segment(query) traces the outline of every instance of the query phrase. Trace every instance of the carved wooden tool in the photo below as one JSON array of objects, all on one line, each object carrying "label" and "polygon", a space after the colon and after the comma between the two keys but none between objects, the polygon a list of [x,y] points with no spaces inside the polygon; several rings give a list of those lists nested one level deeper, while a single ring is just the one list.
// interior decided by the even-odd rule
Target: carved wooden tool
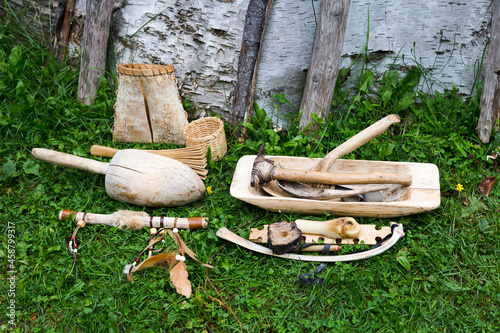
[{"label": "carved wooden tool", "polygon": [[178,161],[162,156],[138,150],[122,150],[116,153],[111,162],[107,163],[41,148],[34,148],[31,153],[35,158],[47,162],[106,175],[105,184],[107,194],[114,199],[132,204],[159,207],[168,207],[188,204],[202,197],[205,191],[205,187],[199,176],[188,166]]},{"label": "carved wooden tool", "polygon": [[[257,244],[241,237],[230,231],[224,227],[220,228],[217,232],[216,235],[221,238],[253,251],[260,253],[277,257],[302,261],[315,262],[344,262],[365,259],[369,258],[382,253],[386,251],[396,244],[399,239],[405,235],[403,225],[391,221],[392,231],[392,236],[379,246],[363,252],[347,254],[345,255],[323,256],[316,256],[287,253],[279,255],[272,252],[272,250],[266,247]],[[386,234],[390,235],[391,233]]]},{"label": "carved wooden tool", "polygon": [[140,212],[125,210],[120,210],[111,214],[98,214],[83,212],[79,212],[68,210],[61,210],[58,217],[60,221],[64,221],[69,218],[71,214],[74,214],[76,222],[83,220],[87,224],[101,224],[116,227],[122,229],[129,229],[133,230],[140,229],[144,227],[155,228],[173,228],[194,230],[208,227],[208,219],[204,217],[178,218],[176,217],[150,216],[145,212]]},{"label": "carved wooden tool", "polygon": [[[315,165],[310,171],[323,172],[329,172],[330,169],[335,161],[336,161],[341,157],[353,151],[386,131],[392,124],[400,122],[399,115],[391,114],[378,121],[349,139],[334,149]],[[267,189],[271,188],[278,189],[281,187],[275,185],[276,181],[271,181],[262,187],[265,191],[274,196],[285,196],[284,193],[290,194],[296,197],[311,199],[318,199],[322,200],[338,197],[336,192],[314,191],[313,188],[329,188],[329,185],[325,183],[321,184],[309,182],[311,189],[305,189],[304,186],[294,186],[288,185],[286,189],[282,187],[279,191],[272,191]]]},{"label": "carved wooden tool", "polygon": [[333,173],[303,170],[287,169],[281,168],[275,165],[273,161],[264,157],[265,153],[265,143],[261,147],[253,165],[251,176],[251,187],[263,185],[272,180],[281,180],[293,182],[297,182],[321,184],[331,185],[346,184],[389,184],[410,185],[412,181],[411,176],[385,172],[357,173]]},{"label": "carved wooden tool", "polygon": [[359,225],[356,220],[350,217],[344,217],[322,222],[301,220],[293,222],[280,222],[269,225],[265,228],[267,231],[267,244],[272,251],[277,254],[281,254],[295,250],[303,239],[303,233],[309,233],[316,234],[338,239],[343,238],[354,238],[358,236],[360,230]]},{"label": "carved wooden tool", "polygon": [[268,247],[276,254],[281,254],[286,253],[292,251],[299,246],[302,236],[301,230],[297,228],[295,222],[277,222],[279,223],[274,223],[268,226],[267,231]]},{"label": "carved wooden tool", "polygon": [[[304,243],[317,244],[321,243],[328,244],[335,244],[339,245],[348,244],[358,244],[362,241],[368,245],[373,245],[391,233],[391,227],[382,227],[379,229],[374,225],[368,225],[358,224],[359,228],[359,232],[356,237],[348,238],[332,238],[319,234],[315,234],[308,232],[302,232],[302,240]],[[252,228],[250,233],[249,240],[256,243],[268,243],[268,225],[262,225],[263,229],[256,228]],[[325,222],[302,220],[296,220],[300,225],[305,224],[311,224],[311,226]]]}]

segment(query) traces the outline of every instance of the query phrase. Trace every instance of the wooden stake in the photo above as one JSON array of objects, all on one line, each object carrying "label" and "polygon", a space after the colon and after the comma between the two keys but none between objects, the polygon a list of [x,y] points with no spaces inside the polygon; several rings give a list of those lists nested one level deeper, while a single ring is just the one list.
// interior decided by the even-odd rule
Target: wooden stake
[{"label": "wooden stake", "polygon": [[[346,27],[350,4],[351,0],[340,0],[336,1],[326,0],[322,0],[320,4],[318,23],[315,36],[312,55],[300,108],[303,112],[300,119],[300,125],[302,129],[306,128],[309,124],[313,122],[312,113],[316,113],[323,119],[328,119],[332,99],[338,74],[343,46]],[[308,132],[312,132],[318,126],[314,124],[309,128]]]},{"label": "wooden stake", "polygon": [[106,66],[106,55],[110,24],[113,5],[113,0],[87,0],[87,6],[84,30],[82,39],[81,58],[78,87],[78,99],[88,105],[92,104],[98,87],[100,75],[104,73]]},{"label": "wooden stake", "polygon": [[69,44],[69,40],[71,24],[73,20],[75,12],[75,0],[60,0],[58,7],[56,20],[54,26],[54,46],[53,46],[55,58],[60,62],[64,60],[67,54],[67,49]]},{"label": "wooden stake", "polygon": [[493,1],[492,6],[492,15],[490,39],[485,61],[486,66],[480,105],[480,114],[477,129],[480,140],[484,143],[488,143],[493,129],[497,122],[500,104],[500,29],[500,1]]},{"label": "wooden stake", "polygon": [[260,58],[262,44],[267,20],[273,0],[250,0],[248,7],[243,35],[242,47],[240,52],[237,79],[236,86],[234,90],[231,125],[235,127],[250,115],[253,108],[253,102],[257,77],[258,65]]}]

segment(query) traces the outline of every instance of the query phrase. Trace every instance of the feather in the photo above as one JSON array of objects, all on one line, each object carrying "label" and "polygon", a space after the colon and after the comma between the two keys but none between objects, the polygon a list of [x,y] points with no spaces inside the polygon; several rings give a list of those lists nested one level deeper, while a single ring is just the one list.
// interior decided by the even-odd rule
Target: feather
[{"label": "feather", "polygon": [[129,274],[129,273],[131,266],[133,266],[132,264],[128,264],[124,266],[123,273],[125,274]]},{"label": "feather", "polygon": [[145,225],[141,222],[146,218],[150,218],[148,214],[144,212],[139,212],[124,210],[119,210],[111,215],[111,220],[113,224],[112,225],[121,229],[138,230],[142,229]]},{"label": "feather", "polygon": [[187,267],[183,261],[179,261],[176,266],[173,267],[170,271],[170,278],[178,293],[188,298],[190,297],[192,290],[190,281],[188,280],[188,276]]},{"label": "feather", "polygon": [[173,254],[166,252],[167,253],[163,253],[152,256],[145,260],[133,270],[135,271],[133,272],[142,270],[153,266],[158,267],[164,269],[166,269],[174,266],[176,262],[175,258],[175,254]]}]

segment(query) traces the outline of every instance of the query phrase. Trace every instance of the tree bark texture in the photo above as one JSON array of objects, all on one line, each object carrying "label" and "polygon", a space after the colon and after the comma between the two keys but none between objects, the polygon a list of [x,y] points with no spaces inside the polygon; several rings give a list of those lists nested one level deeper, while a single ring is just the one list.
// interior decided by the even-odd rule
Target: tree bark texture
[{"label": "tree bark texture", "polygon": [[236,85],[233,93],[231,125],[235,127],[250,115],[253,105],[253,100],[258,70],[258,65],[260,57],[262,41],[264,37],[265,27],[273,0],[250,0],[246,15],[245,26],[243,31],[242,44],[239,57]]},{"label": "tree bark texture", "polygon": [[107,48],[111,18],[113,6],[113,0],[88,0],[87,5],[86,16],[81,49],[81,57],[78,88],[78,99],[88,105],[92,104],[99,84],[99,79],[106,69],[106,64]]},{"label": "tree bark texture", "polygon": [[492,3],[492,18],[490,36],[490,41],[487,47],[487,51],[486,58],[484,62],[486,66],[484,75],[483,86],[480,103],[480,114],[477,129],[480,140],[484,143],[488,143],[493,129],[497,122],[499,113],[500,101],[500,0],[494,0]]},{"label": "tree bark texture", "polygon": [[[302,129],[306,128],[309,124],[313,122],[312,113],[316,113],[321,118],[327,121],[340,65],[346,27],[350,4],[350,0],[340,0],[336,1],[322,0],[320,4],[318,23],[316,30],[311,62],[308,72],[302,100],[300,108],[303,112],[300,119],[300,125]],[[309,129],[317,128],[314,123]]]},{"label": "tree bark texture", "polygon": [[[113,15],[112,40],[115,54],[113,67],[121,63],[174,64],[181,94],[194,106],[189,112],[192,119],[216,113],[228,121],[232,118],[229,100],[236,85],[239,55],[249,0],[216,1],[212,0],[152,0],[125,1]],[[457,87],[462,95],[474,93],[475,82],[485,46],[488,41],[492,7],[491,0],[460,1],[454,0],[387,0],[383,1],[363,0],[351,0],[340,67],[351,67],[353,75],[360,72],[361,61],[353,62],[366,45],[370,61],[369,66],[377,78],[389,69],[397,69],[418,64],[427,69],[432,76],[432,81],[422,82],[420,88],[429,93]],[[255,101],[278,126],[285,127],[289,123],[286,116],[296,114],[300,106],[311,56],[320,0],[274,0],[268,17],[257,75]],[[47,41],[56,10],[57,1],[37,0],[7,0],[14,13],[26,13],[19,17],[26,29]],[[76,0],[76,14],[71,33],[75,33],[70,45],[70,51],[78,47],[82,36],[79,32],[85,11],[85,0]],[[6,6],[2,3],[0,7],[0,19],[5,18]],[[285,96],[290,105],[275,98],[275,94]]]}]

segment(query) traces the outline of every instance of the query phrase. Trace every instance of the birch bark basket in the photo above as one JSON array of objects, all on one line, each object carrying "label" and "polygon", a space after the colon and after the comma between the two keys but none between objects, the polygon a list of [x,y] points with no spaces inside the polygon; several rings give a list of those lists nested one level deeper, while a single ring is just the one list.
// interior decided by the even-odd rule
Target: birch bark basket
[{"label": "birch bark basket", "polygon": [[116,140],[122,142],[145,142],[185,144],[184,129],[188,125],[187,114],[183,108],[177,88],[177,81],[174,74],[174,67],[170,65],[122,64],[118,66],[119,75],[118,82],[117,101],[115,105],[115,121],[112,131]]}]

